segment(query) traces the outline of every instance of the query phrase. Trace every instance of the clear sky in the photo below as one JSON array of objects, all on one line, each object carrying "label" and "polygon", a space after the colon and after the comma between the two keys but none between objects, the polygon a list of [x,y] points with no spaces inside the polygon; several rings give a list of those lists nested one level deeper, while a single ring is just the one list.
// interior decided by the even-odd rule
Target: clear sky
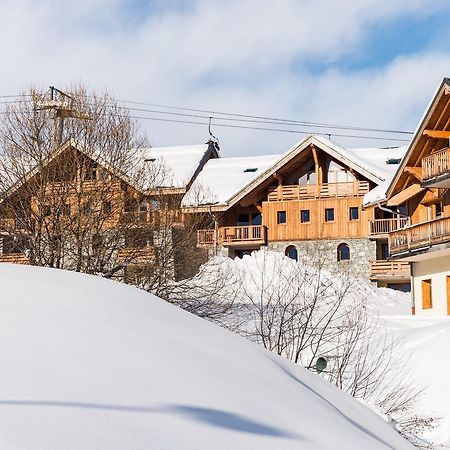
[{"label": "clear sky", "polygon": [[[51,84],[64,89],[81,82],[89,88],[110,91],[119,99],[210,110],[375,128],[414,130],[437,86],[444,76],[450,76],[450,51],[448,45],[450,34],[450,2],[445,0],[279,0],[165,0],[78,0],[69,1],[0,0],[2,54],[0,95],[16,94],[31,85],[45,88]],[[295,134],[213,127],[213,131],[220,139],[223,156],[283,152],[303,136]],[[154,146],[202,143],[208,138],[207,126],[142,120],[141,124]],[[350,133],[333,130],[332,140],[350,147],[392,145],[396,142],[344,138],[335,135]],[[139,115],[164,118],[201,121],[205,119],[140,112]]]}]

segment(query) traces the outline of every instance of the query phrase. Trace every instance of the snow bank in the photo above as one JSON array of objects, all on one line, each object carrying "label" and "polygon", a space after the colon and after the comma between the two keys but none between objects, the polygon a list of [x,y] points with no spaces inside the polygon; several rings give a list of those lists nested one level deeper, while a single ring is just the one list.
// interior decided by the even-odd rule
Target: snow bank
[{"label": "snow bank", "polygon": [[0,265],[0,357],[3,364],[0,373],[0,448],[44,450],[59,449],[132,450],[165,449],[169,450],[272,449],[411,449],[392,427],[364,406],[325,382],[319,377],[245,340],[132,287],[80,274],[24,266]]}]

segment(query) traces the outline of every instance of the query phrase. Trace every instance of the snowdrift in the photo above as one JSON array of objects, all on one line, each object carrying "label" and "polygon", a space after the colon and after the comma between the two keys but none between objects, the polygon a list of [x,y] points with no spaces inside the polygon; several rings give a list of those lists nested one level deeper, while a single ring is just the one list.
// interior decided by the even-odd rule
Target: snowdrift
[{"label": "snowdrift", "polygon": [[125,285],[86,275],[48,269],[2,264],[0,268],[0,448],[13,449],[177,450],[264,449],[270,450],[309,449],[412,449],[390,425],[366,407],[325,382],[319,377],[219,327],[195,317],[144,292]]}]

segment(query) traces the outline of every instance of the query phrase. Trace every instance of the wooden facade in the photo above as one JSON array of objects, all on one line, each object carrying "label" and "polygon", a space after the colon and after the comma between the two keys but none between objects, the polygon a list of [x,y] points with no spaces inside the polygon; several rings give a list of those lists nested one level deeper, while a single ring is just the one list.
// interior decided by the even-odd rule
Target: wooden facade
[{"label": "wooden facade", "polygon": [[[113,252],[105,253],[105,260],[115,259],[125,272],[129,266],[135,275],[140,269],[155,261],[159,244],[153,235],[164,229],[183,229],[184,217],[180,209],[181,199],[186,189],[177,189],[174,193],[167,189],[153,189],[145,191],[110,169],[99,163],[69,143],[62,146],[50,160],[38,170],[32,170],[5,194],[0,205],[0,261],[23,264],[47,264],[38,261],[33,248],[24,241],[19,243],[18,236],[31,236],[33,230],[44,235],[43,242],[48,241],[46,253],[51,253],[52,236],[59,234],[59,245],[66,245],[80,236],[87,242],[86,258],[94,258],[100,247],[110,245],[115,248]],[[65,265],[50,265],[54,267],[71,268]],[[60,230],[57,234],[55,228]]]},{"label": "wooden facade", "polygon": [[413,313],[428,315],[449,315],[450,293],[450,215],[450,151],[449,147],[450,129],[450,79],[444,79],[437,91],[416,132],[400,167],[388,190],[386,205],[390,208],[400,208],[408,215],[409,223],[404,229],[389,232],[389,249],[392,261],[409,261],[412,267],[413,301]]},{"label": "wooden facade", "polygon": [[[375,254],[383,263],[379,265],[366,261],[371,280],[390,279],[408,282],[409,273],[405,268],[408,264],[392,264],[387,262],[387,236],[390,231],[404,227],[408,221],[397,217],[385,217],[386,213],[381,212],[374,208],[363,209],[363,196],[376,186],[381,180],[352,164],[320,143],[312,140],[310,144],[301,151],[269,170],[240,193],[236,194],[232,201],[224,207],[214,206],[213,210],[215,219],[210,228],[198,230],[198,247],[214,249],[227,248],[231,256],[259,248],[264,245],[281,247],[284,242],[286,248],[296,242],[310,242],[313,246],[316,241],[336,242],[336,246],[350,240],[365,240],[376,249]],[[195,208],[190,208],[190,213],[196,213]],[[200,205],[197,211],[204,211]]]}]

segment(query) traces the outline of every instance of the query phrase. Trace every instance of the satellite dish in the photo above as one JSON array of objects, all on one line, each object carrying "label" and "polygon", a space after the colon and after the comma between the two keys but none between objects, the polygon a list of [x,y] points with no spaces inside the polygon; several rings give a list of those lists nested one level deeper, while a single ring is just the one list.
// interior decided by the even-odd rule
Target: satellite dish
[{"label": "satellite dish", "polygon": [[320,357],[316,360],[315,367],[317,372],[320,373],[324,371],[326,369],[327,365],[327,361],[324,357]]}]

